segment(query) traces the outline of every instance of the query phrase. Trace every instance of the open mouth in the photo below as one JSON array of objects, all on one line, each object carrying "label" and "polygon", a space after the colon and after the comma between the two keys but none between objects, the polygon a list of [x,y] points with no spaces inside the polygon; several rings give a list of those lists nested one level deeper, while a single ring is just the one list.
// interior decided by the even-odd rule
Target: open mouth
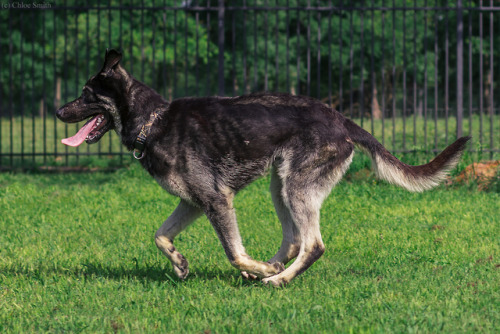
[{"label": "open mouth", "polygon": [[73,136],[68,138],[62,139],[62,143],[69,146],[76,147],[80,145],[85,141],[89,144],[95,143],[109,130],[111,123],[104,114],[98,114],[85,123],[85,125]]}]

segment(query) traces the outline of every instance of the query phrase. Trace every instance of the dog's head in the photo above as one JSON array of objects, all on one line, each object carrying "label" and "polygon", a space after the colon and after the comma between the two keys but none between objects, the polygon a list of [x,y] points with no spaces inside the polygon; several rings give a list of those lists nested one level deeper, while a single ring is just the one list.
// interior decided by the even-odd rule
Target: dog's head
[{"label": "dog's head", "polygon": [[89,119],[83,127],[72,137],[63,139],[61,143],[71,146],[77,146],[81,144],[85,141],[89,144],[95,143],[108,131],[115,128],[119,134],[121,130],[121,121],[119,111],[123,94],[126,90],[127,86],[131,79],[127,72],[120,65],[120,61],[122,57],[121,53],[115,50],[107,50],[103,67],[99,73],[89,79],[83,88],[81,96],[75,100],[64,105],[55,113],[62,122],[73,123]]}]

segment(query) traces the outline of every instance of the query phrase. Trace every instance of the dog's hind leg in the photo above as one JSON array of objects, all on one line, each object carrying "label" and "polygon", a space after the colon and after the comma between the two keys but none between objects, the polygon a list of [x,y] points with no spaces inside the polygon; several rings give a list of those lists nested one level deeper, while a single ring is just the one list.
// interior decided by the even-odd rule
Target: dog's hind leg
[{"label": "dog's hind leg", "polygon": [[[285,165],[288,167],[282,169],[281,179],[283,183],[281,192],[283,202],[300,236],[300,250],[294,263],[278,275],[263,279],[263,283],[269,283],[275,286],[285,285],[312,265],[324,252],[325,248],[321,237],[319,220],[321,204],[331,191],[332,187],[340,181],[352,160],[352,145],[345,145],[337,150],[332,150],[332,156],[323,164],[318,164],[317,160],[313,160],[308,165],[297,163],[292,174],[289,169],[290,164]],[[308,160],[301,157],[304,162]]]},{"label": "dog's hind leg", "polygon": [[238,227],[234,208],[232,206],[232,196],[227,196],[221,195],[217,198],[212,198],[206,207],[206,214],[208,218],[215,230],[230,262],[234,267],[249,274],[254,275],[261,278],[275,275],[284,270],[283,263],[269,263],[254,260],[247,254],[243,246]]},{"label": "dog's hind leg", "polygon": [[155,235],[155,242],[157,246],[172,263],[175,273],[181,279],[185,279],[189,272],[187,261],[183,255],[177,251],[173,244],[173,241],[176,236],[190,224],[195,221],[198,217],[202,215],[203,211],[183,200],[181,200],[178,206],[158,230]]},{"label": "dog's hind leg", "polygon": [[[282,263],[285,265],[298,255],[300,247],[300,236],[295,226],[288,209],[283,201],[282,194],[282,189],[283,187],[282,182],[274,167],[271,173],[270,191],[275,209],[282,226],[282,233],[283,237],[281,245],[278,252],[267,262],[272,263]],[[256,280],[258,278],[254,275],[250,275],[246,272],[242,271],[243,278]]]},{"label": "dog's hind leg", "polygon": [[288,195],[288,206],[296,228],[300,234],[300,249],[297,257],[293,264],[284,271],[277,275],[263,279],[264,284],[270,283],[275,286],[281,286],[286,284],[303,272],[315,262],[324,252],[325,248],[321,238],[319,222],[320,208],[322,199],[317,198],[322,196],[308,194],[304,189],[300,189],[295,193]]},{"label": "dog's hind leg", "polygon": [[270,189],[273,202],[278,217],[282,226],[283,239],[279,251],[268,261],[271,263],[279,262],[286,264],[298,255],[300,247],[300,236],[298,231],[295,226],[291,215],[283,200],[282,189],[283,191],[283,184],[275,168],[273,168],[271,176]]}]

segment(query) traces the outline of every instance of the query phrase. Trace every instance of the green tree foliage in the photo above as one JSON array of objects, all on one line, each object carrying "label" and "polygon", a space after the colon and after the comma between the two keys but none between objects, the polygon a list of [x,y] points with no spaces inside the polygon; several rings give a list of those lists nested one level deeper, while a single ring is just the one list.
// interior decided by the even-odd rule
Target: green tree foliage
[{"label": "green tree foliage", "polygon": [[[456,2],[449,0],[366,0],[362,1],[276,0],[226,0],[224,18],[224,67],[225,93],[230,95],[262,90],[285,91],[317,97],[354,116],[360,116],[361,106],[366,114],[373,102],[373,92],[381,107],[390,108],[394,106],[401,113],[404,98],[408,110],[417,112],[415,102],[443,108],[445,95],[452,105],[455,97],[457,22]],[[63,102],[76,97],[88,77],[98,71],[106,48],[121,48],[124,52],[124,66],[139,79],[152,86],[169,99],[180,96],[217,94],[219,38],[218,0],[147,0],[126,2],[122,0],[96,1],[69,0],[62,3],[49,3],[47,9],[0,9],[0,81],[0,114],[39,113],[40,99],[45,101],[45,111],[52,111]],[[471,81],[474,88],[473,101],[476,106],[481,96],[488,95],[491,46],[500,47],[500,33],[490,38],[491,13],[477,10],[478,1],[464,1],[475,10],[463,9],[465,88],[469,84],[468,66],[470,45],[473,65]],[[481,52],[483,56],[483,76],[479,76],[479,61]],[[440,9],[423,10],[428,6]]]}]

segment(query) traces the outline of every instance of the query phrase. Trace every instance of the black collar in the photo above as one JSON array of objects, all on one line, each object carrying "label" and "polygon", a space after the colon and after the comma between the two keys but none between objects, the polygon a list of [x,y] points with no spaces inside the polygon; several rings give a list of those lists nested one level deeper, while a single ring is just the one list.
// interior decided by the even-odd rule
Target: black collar
[{"label": "black collar", "polygon": [[145,155],[144,150],[147,137],[151,130],[153,124],[157,118],[161,118],[161,116],[166,109],[165,107],[160,107],[151,112],[149,120],[143,125],[139,134],[134,143],[134,149],[133,154],[134,158],[139,159],[137,160],[143,159]]}]

